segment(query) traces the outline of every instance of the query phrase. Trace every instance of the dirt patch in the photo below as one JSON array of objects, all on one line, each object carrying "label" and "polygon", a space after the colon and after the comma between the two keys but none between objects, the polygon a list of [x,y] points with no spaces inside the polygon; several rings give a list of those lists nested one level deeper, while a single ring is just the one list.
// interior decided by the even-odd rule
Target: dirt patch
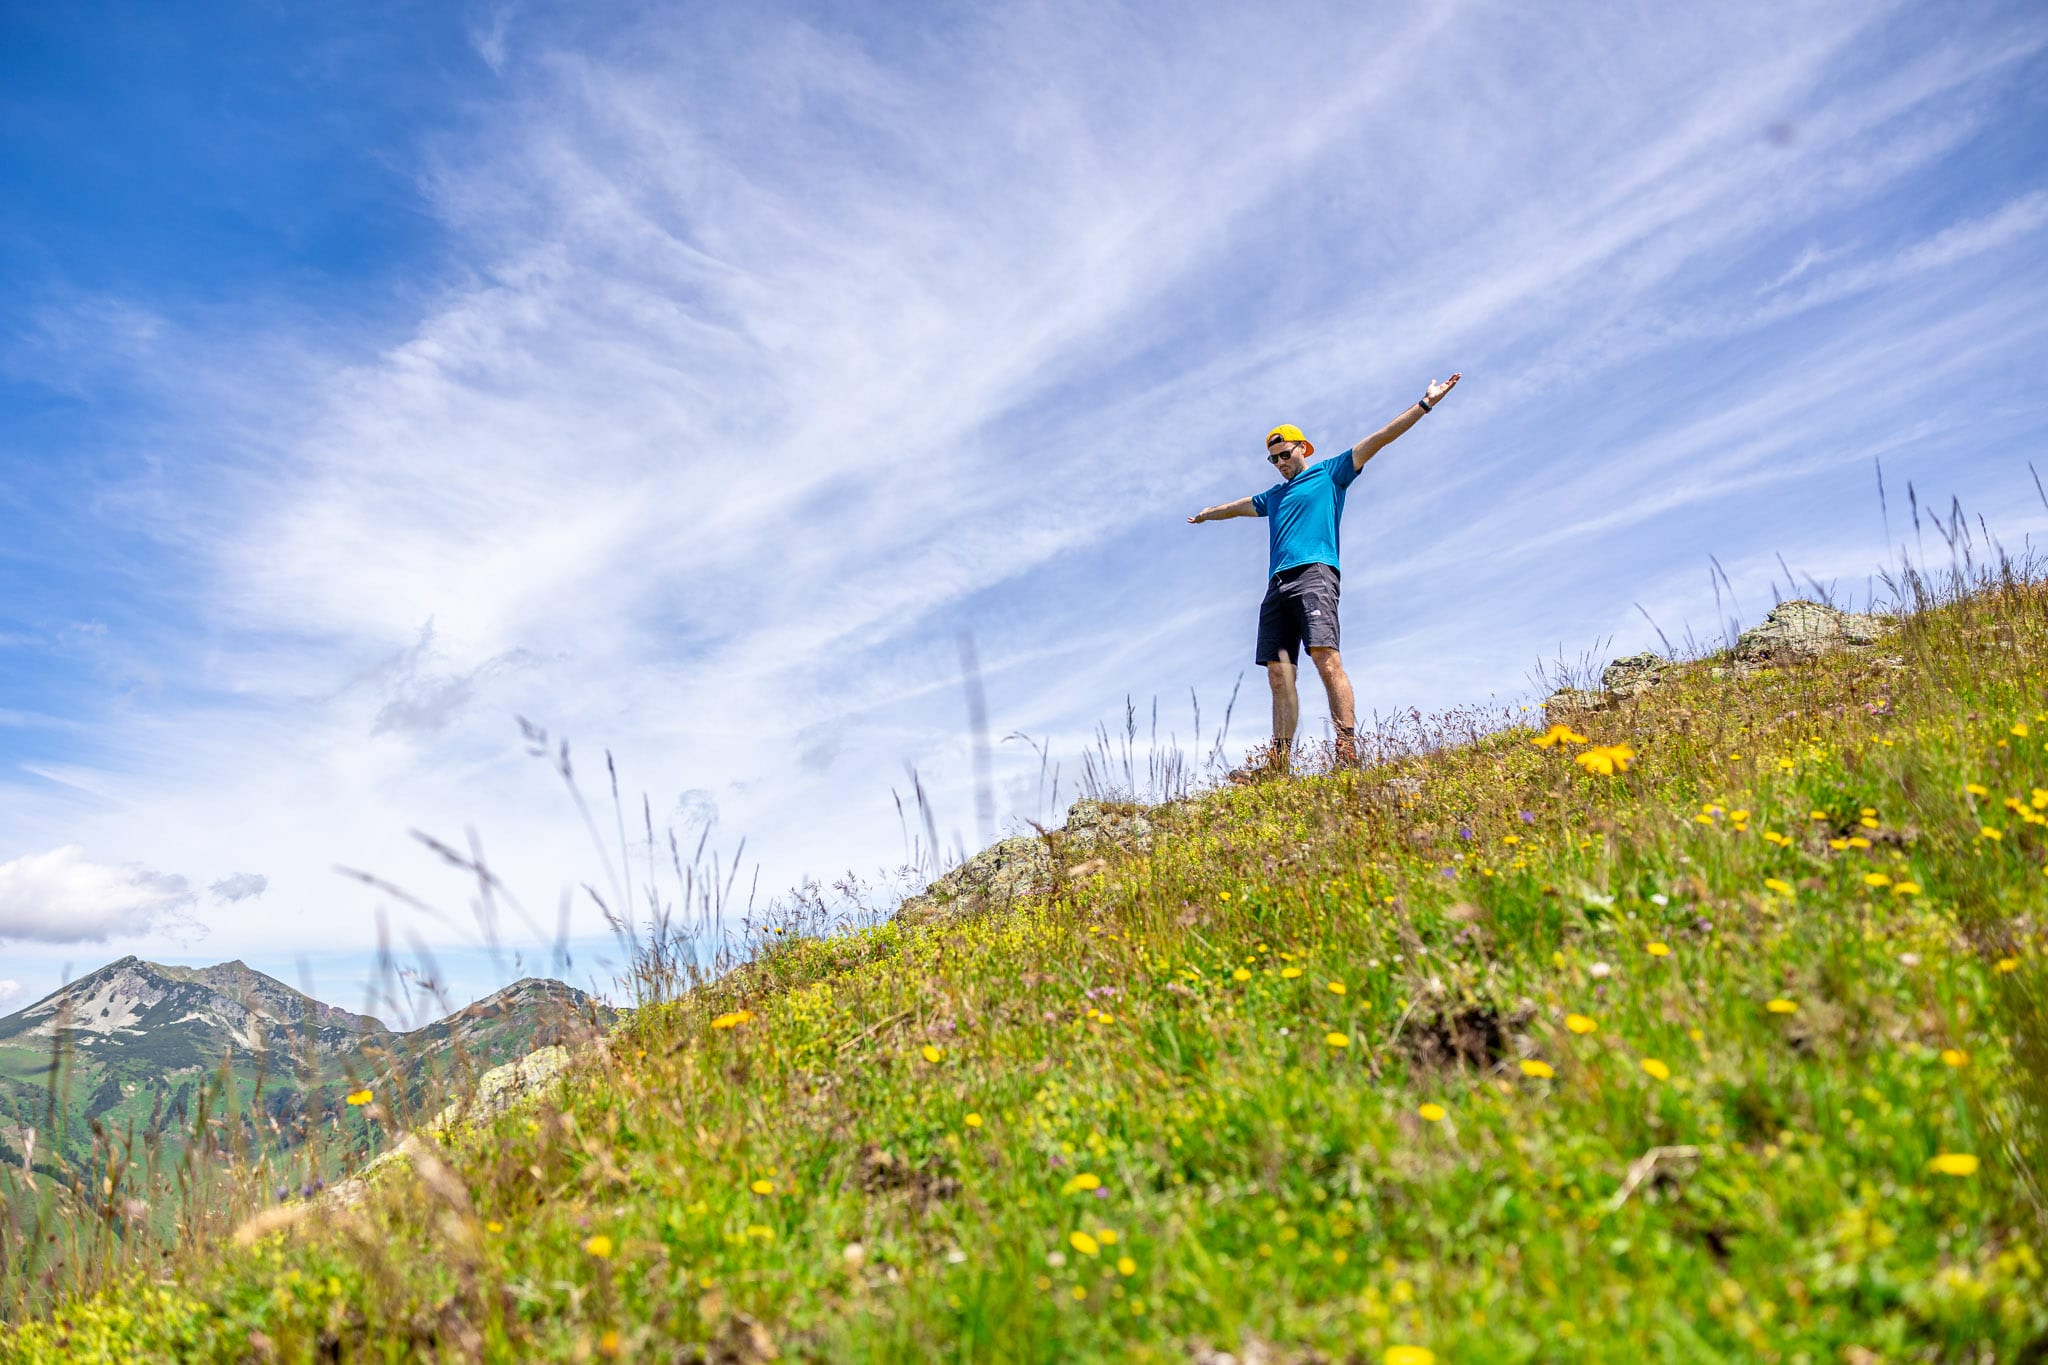
[{"label": "dirt patch", "polygon": [[875,1144],[867,1144],[860,1153],[857,1162],[856,1175],[862,1190],[871,1196],[904,1193],[914,1207],[920,1209],[950,1200],[960,1194],[961,1182],[946,1172],[943,1163],[935,1157],[914,1165]]},{"label": "dirt patch", "polygon": [[1425,1017],[1412,1017],[1401,1030],[1400,1049],[1418,1066],[1443,1069],[1467,1066],[1484,1070],[1498,1065],[1514,1051],[1514,1040],[1532,1016],[1528,1010],[1506,1012],[1491,1004],[1477,1004]]}]

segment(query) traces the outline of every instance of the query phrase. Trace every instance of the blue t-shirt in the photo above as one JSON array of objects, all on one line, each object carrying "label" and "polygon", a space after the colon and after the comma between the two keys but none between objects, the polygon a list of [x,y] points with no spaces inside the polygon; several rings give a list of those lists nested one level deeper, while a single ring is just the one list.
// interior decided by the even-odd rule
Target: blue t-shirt
[{"label": "blue t-shirt", "polygon": [[1292,480],[1281,482],[1251,498],[1256,514],[1269,519],[1269,576],[1302,565],[1320,562],[1339,569],[1339,528],[1347,489],[1359,473],[1348,447],[1341,453],[1307,468]]}]

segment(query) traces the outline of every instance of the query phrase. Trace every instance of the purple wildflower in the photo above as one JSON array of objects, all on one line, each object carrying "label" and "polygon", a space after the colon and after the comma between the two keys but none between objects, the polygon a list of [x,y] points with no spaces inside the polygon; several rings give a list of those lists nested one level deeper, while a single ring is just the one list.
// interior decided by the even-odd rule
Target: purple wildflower
[{"label": "purple wildflower", "polygon": [[1528,810],[1521,810],[1517,812],[1519,818],[1523,823],[1532,825],[1537,821],[1534,813]]},{"label": "purple wildflower", "polygon": [[1468,827],[1460,826],[1457,832],[1459,837],[1464,840],[1469,841],[1474,838],[1473,831]]}]

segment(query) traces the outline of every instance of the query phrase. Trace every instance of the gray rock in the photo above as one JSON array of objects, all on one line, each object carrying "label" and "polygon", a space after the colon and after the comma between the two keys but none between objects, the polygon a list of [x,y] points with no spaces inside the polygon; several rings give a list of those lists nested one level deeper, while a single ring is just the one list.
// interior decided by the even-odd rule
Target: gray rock
[{"label": "gray rock", "polygon": [[1062,864],[1115,852],[1142,853],[1150,849],[1156,831],[1149,811],[1134,804],[1075,801],[1062,828],[1046,835],[1016,835],[993,844],[929,884],[923,892],[904,901],[893,918],[908,925],[963,915],[993,904],[1006,904],[1022,896],[1048,891],[1055,881],[1055,853]]},{"label": "gray rock", "polygon": [[1740,634],[1735,651],[1737,660],[1750,663],[1795,663],[1815,659],[1845,648],[1871,646],[1891,629],[1890,619],[1873,615],[1846,613],[1823,604],[1797,598],[1780,604],[1768,614],[1764,623]]},{"label": "gray rock", "polygon": [[1633,697],[1651,690],[1660,684],[1668,661],[1653,652],[1647,651],[1612,661],[1603,672],[1601,682],[1606,693],[1617,698]]},{"label": "gray rock", "polygon": [[1576,688],[1566,688],[1553,694],[1543,703],[1546,724],[1569,724],[1574,717],[1609,709],[1614,702],[1606,693]]}]

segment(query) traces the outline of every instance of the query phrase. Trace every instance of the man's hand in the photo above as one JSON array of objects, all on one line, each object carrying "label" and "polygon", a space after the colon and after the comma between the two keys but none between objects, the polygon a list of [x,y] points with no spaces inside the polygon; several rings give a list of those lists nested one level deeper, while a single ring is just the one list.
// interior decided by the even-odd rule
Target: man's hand
[{"label": "man's hand", "polygon": [[1427,386],[1424,397],[1433,408],[1462,378],[1461,373],[1454,373],[1449,378],[1432,382]]}]

